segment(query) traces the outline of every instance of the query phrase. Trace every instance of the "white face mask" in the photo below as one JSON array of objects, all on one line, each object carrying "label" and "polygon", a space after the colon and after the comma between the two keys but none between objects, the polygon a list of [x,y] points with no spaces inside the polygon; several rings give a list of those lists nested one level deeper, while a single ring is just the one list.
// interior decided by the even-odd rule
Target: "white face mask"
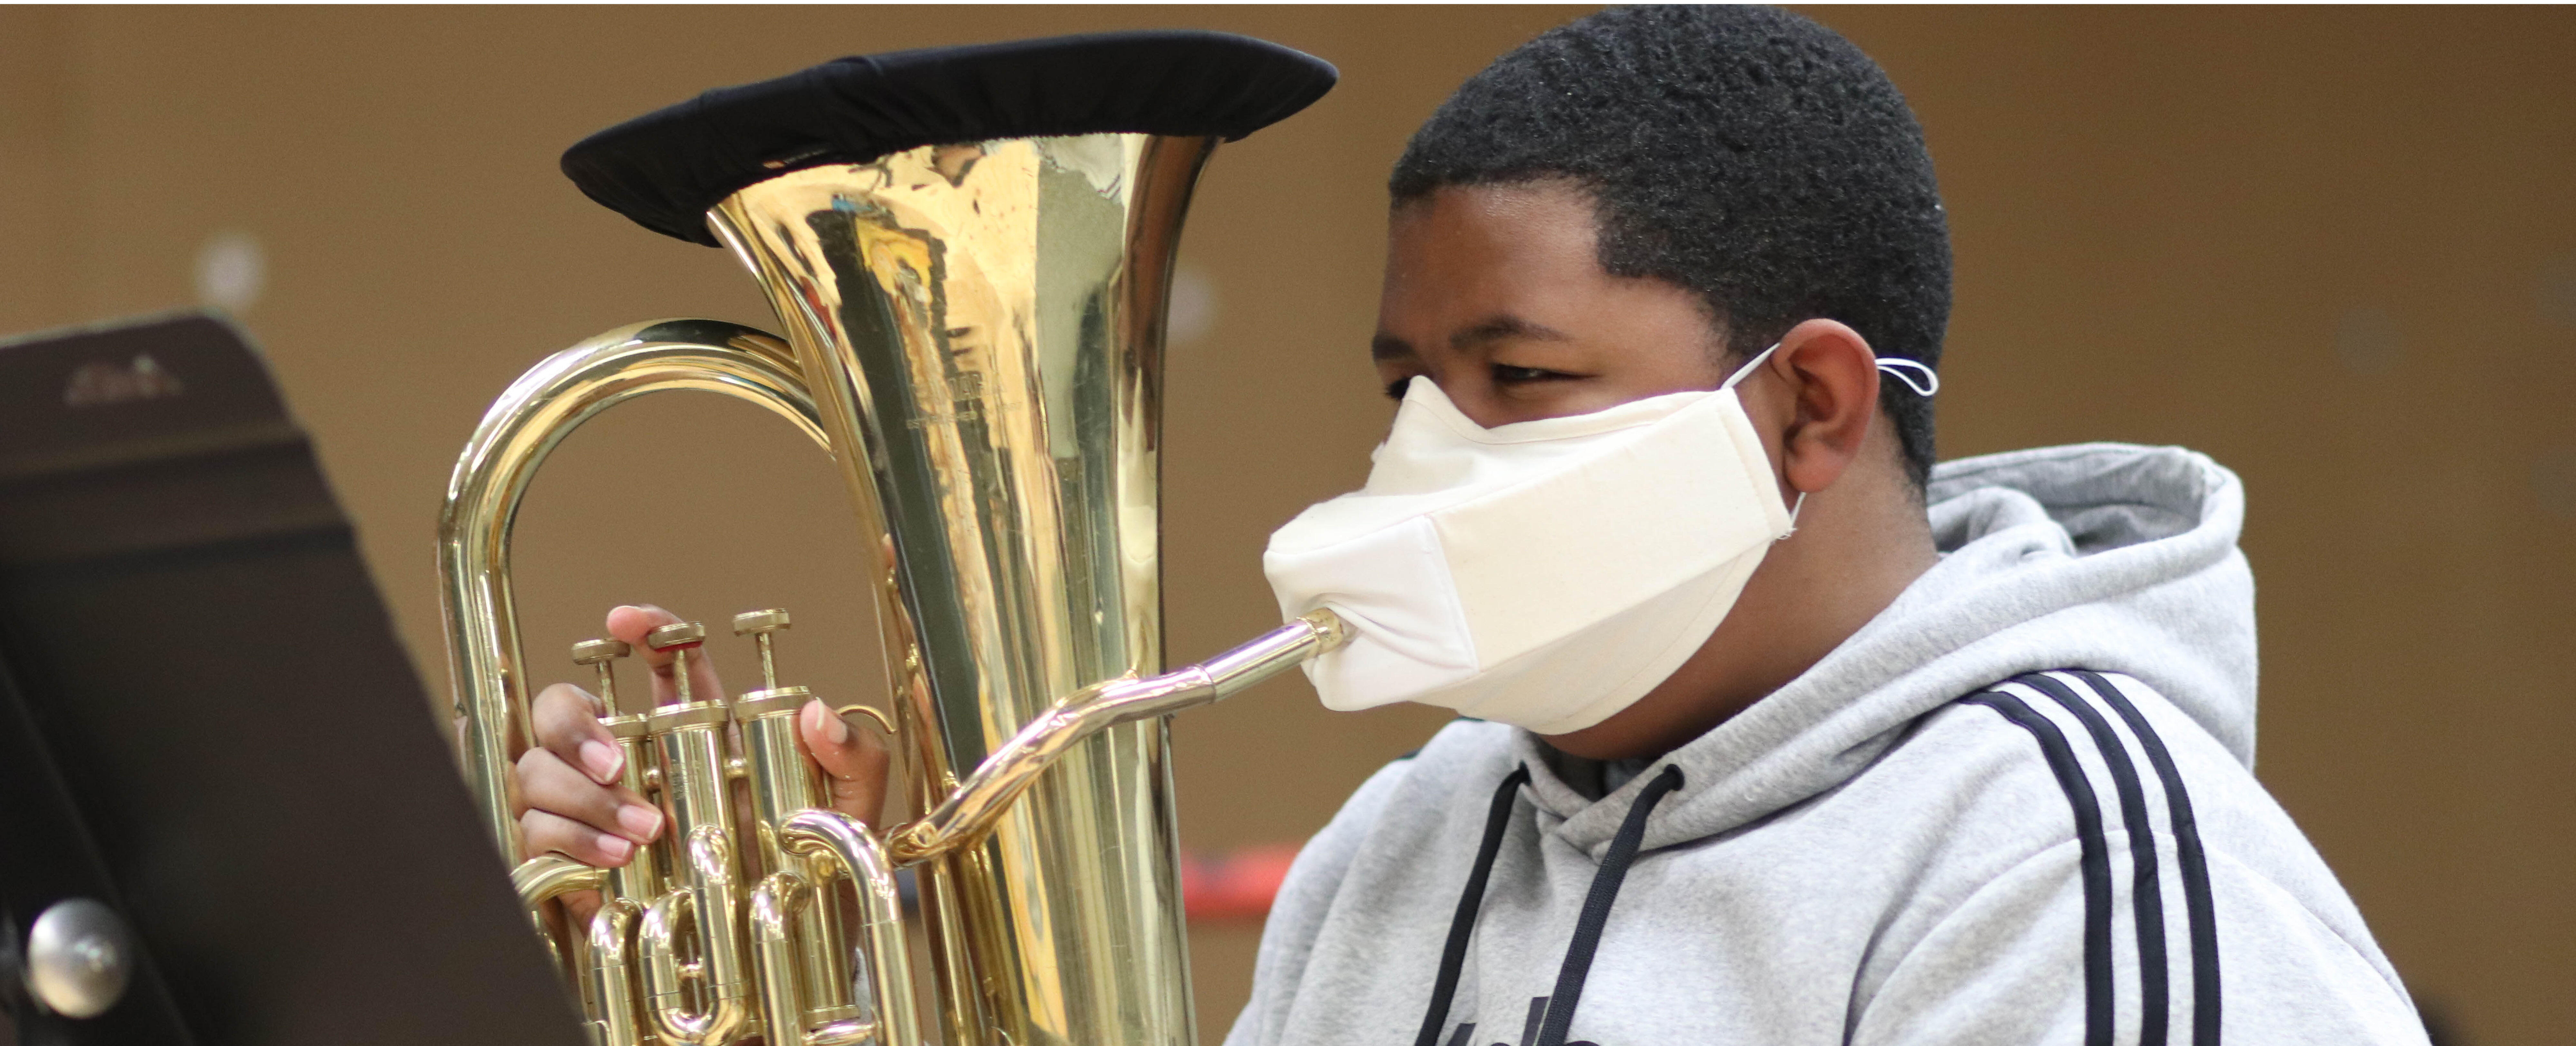
[{"label": "white face mask", "polygon": [[[1766,349],[1714,392],[1682,392],[1629,402],[1595,413],[1482,428],[1463,415],[1428,378],[1412,381],[1364,489],[1310,507],[1272,536],[1263,564],[1287,617],[1329,606],[1353,627],[1351,643],[1304,666],[1327,707],[1345,712],[1411,700],[1552,735],[1584,729],[1627,707],[1671,675],[1714,631],[1771,545],[1791,532],[1795,517],[1733,387],[1769,357]],[[1889,359],[1879,365],[1927,396],[1931,391],[1894,367],[1930,371],[1911,361]]]}]

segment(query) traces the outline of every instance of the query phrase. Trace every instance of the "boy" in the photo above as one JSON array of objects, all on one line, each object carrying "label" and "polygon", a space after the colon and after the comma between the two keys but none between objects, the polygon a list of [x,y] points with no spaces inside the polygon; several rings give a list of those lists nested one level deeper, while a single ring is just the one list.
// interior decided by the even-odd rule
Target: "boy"
[{"label": "boy", "polygon": [[[1335,605],[1362,637],[1311,670],[1334,708],[1423,700],[1471,714],[1366,783],[1298,859],[1265,930],[1253,997],[1228,1046],[1414,1041],[1419,1046],[1819,1042],[2422,1042],[2408,996],[2327,868],[2250,774],[2256,680],[2250,573],[2235,544],[2243,503],[2233,474],[2184,450],[2089,444],[1933,464],[1931,399],[1949,299],[1946,227],[1919,127],[1880,69],[1832,31],[1779,10],[1654,8],[1605,11],[1539,37],[1470,80],[1419,130],[1393,173],[1389,264],[1373,358],[1402,408],[1367,489],[1310,511],[1275,537],[1268,566],[1285,608]],[[1656,470],[1665,431],[1701,414],[1712,473],[1739,432],[1756,490]],[[1636,518],[1657,511],[1748,523],[1747,540],[1672,538]],[[1689,580],[1628,584],[1637,562],[1668,562]],[[1608,533],[1559,525],[1597,509]],[[1542,621],[1552,600],[1580,621]]]},{"label": "boy", "polygon": [[[1418,133],[1394,172],[1387,279],[1372,356],[1400,410],[1367,489],[1304,514],[1274,539],[1268,565],[1285,610],[1335,606],[1359,637],[1310,668],[1328,705],[1424,700],[1471,714],[1367,782],[1298,859],[1266,928],[1253,995],[1228,1046],[1741,1043],[2424,1041],[2405,991],[2329,871],[2250,774],[2256,678],[2250,572],[2235,545],[2243,498],[2232,474],[2189,451],[2107,445],[2053,448],[1933,465],[1932,401],[1949,296],[1947,231],[1920,128],[1885,74],[1833,32],[1776,9],[1637,8],[1599,13],[1538,38],[1467,82]],[[661,828],[652,806],[613,787],[615,757],[586,694],[557,686],[538,699],[539,746],[520,765],[527,847],[617,865]],[[803,733],[846,812],[875,813],[884,752],[815,705]],[[610,632],[632,644],[670,615],[632,606],[611,613]]]}]

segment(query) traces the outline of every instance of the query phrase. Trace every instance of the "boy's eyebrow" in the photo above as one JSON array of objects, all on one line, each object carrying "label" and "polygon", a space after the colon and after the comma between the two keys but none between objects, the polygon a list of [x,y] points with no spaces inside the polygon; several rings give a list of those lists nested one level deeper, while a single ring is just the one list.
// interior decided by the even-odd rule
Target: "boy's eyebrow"
[{"label": "boy's eyebrow", "polygon": [[1502,314],[1488,318],[1453,333],[1448,340],[1452,348],[1459,349],[1515,338],[1555,341],[1568,340],[1568,336],[1561,331],[1508,314]]},{"label": "boy's eyebrow", "polygon": [[[1500,314],[1485,319],[1452,333],[1447,340],[1452,348],[1460,350],[1509,339],[1560,341],[1570,340],[1569,336],[1559,330],[1507,314]],[[1392,334],[1379,332],[1371,340],[1371,357],[1373,361],[1413,358],[1417,354],[1410,344]]]}]

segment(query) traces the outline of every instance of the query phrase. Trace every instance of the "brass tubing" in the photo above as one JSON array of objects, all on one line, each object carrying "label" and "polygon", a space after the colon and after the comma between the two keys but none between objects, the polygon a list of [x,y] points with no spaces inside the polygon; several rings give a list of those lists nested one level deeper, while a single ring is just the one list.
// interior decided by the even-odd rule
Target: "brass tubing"
[{"label": "brass tubing", "polygon": [[[659,627],[647,635],[648,646],[672,653],[673,700],[654,709],[646,719],[662,771],[661,794],[671,836],[680,846],[669,877],[677,885],[647,906],[644,924],[638,935],[653,999],[647,1010],[663,1036],[677,1041],[718,1046],[742,1034],[751,1018],[748,1009],[749,981],[739,907],[740,863],[730,832],[734,823],[726,732],[732,716],[721,700],[697,700],[691,680],[692,662],[704,637],[703,626],[690,622]],[[683,907],[697,938],[696,975],[701,990],[694,1006],[681,986],[683,972],[677,944]]]},{"label": "brass tubing", "polygon": [[629,951],[636,917],[643,906],[632,899],[612,898],[605,900],[591,922],[583,998],[588,1018],[587,1024],[594,1046],[634,1046],[642,1041],[634,970]]},{"label": "brass tubing", "polygon": [[[636,795],[649,798],[655,788],[651,780],[657,760],[645,715],[612,715],[603,722],[612,735],[622,755],[620,783]],[[662,891],[664,882],[662,867],[667,846],[659,842],[636,846],[626,865],[608,870],[606,897],[633,901],[640,906]],[[668,840],[667,832],[660,838]]]},{"label": "brass tubing", "polygon": [[529,859],[512,870],[512,882],[523,903],[533,910],[545,901],[570,893],[601,888],[608,876],[604,870],[557,855],[550,854]]},{"label": "brass tubing", "polygon": [[764,877],[749,896],[755,975],[766,1037],[771,1046],[802,1046],[805,1007],[791,922],[799,909],[810,906],[807,887],[794,875],[782,872]]},{"label": "brass tubing", "polygon": [[1048,768],[1080,742],[1107,727],[1170,714],[1223,699],[1347,641],[1348,626],[1330,610],[1317,610],[1202,663],[1152,677],[1117,679],[1078,691],[1026,726],[990,756],[930,814],[894,833],[886,848],[898,867],[933,859],[979,839]]},{"label": "brass tubing", "polygon": [[[662,794],[673,839],[686,846],[699,831],[712,830],[723,834],[733,823],[731,798],[725,775],[723,719],[691,724],[658,733],[657,739],[664,776]],[[684,881],[693,874],[686,858],[675,860],[671,878]]]},{"label": "brass tubing", "polygon": [[[734,707],[740,720],[753,822],[759,841],[755,867],[765,872],[786,872],[821,890],[831,884],[831,868],[826,862],[785,850],[778,836],[780,824],[797,811],[827,805],[828,799],[798,741],[798,713],[802,706],[801,688],[777,688],[750,693]],[[839,907],[826,902],[799,906],[794,937],[802,954],[804,1022],[830,1021],[856,1015]]]},{"label": "brass tubing", "polygon": [[[693,967],[680,959],[679,936],[697,905],[688,887],[676,887],[655,898],[643,911],[636,933],[636,950],[646,986],[645,1010],[653,1025],[669,1035],[675,1025],[687,1033],[703,1036],[706,1022],[688,1011],[688,980],[705,972],[702,963]],[[682,1035],[682,1041],[704,1041]]]},{"label": "brass tubing", "polygon": [[[647,907],[636,938],[649,992],[648,1013],[657,1032],[674,1042],[715,1046],[733,1041],[748,1029],[750,992],[737,915],[741,901],[732,872],[733,850],[724,831],[711,825],[695,828],[686,839],[682,878],[689,884],[671,889]],[[695,923],[698,958],[684,963],[678,941],[683,927]],[[692,979],[699,981],[699,999],[693,1007],[684,983]]]},{"label": "brass tubing", "polygon": [[875,1021],[859,1018],[844,1018],[811,1026],[804,1033],[804,1046],[844,1046],[874,1039],[877,1033],[877,1025]]},{"label": "brass tubing", "polygon": [[799,871],[804,860],[782,850],[776,835],[779,824],[795,811],[820,805],[822,801],[797,736],[797,713],[791,708],[743,719],[739,724],[748,770],[749,795],[754,824],[759,836],[756,866],[769,871]]},{"label": "brass tubing", "polygon": [[559,855],[548,854],[526,860],[512,870],[512,881],[530,921],[545,944],[559,972],[569,975],[571,959],[565,955],[563,947],[549,928],[542,908],[545,902],[569,893],[599,889],[607,877],[603,871]]},{"label": "brass tubing", "polygon": [[[860,919],[858,949],[865,962],[876,1012],[875,1046],[917,1046],[922,1042],[899,891],[893,868],[864,823],[833,810],[813,809],[797,812],[782,825],[781,836],[789,850],[826,859],[856,887]],[[855,1021],[814,1029],[806,1046],[825,1046],[850,1041],[860,1032]]]},{"label": "brass tubing", "polygon": [[525,745],[529,674],[520,643],[509,571],[510,537],[519,506],[538,466],[566,435],[604,409],[642,394],[680,389],[715,392],[746,400],[786,419],[828,451],[826,432],[792,354],[775,336],[721,320],[658,320],[617,328],[550,357],[515,381],[485,414],[451,474],[440,519],[441,596],[450,660],[452,703],[464,776],[506,863],[519,857],[511,761]]},{"label": "brass tubing", "polygon": [[[873,1038],[877,1029],[874,1021],[856,1018],[857,1007],[847,1004],[827,1008],[814,1005],[809,989],[812,967],[806,960],[813,950],[813,941],[802,927],[813,910],[831,905],[829,897],[788,872],[766,876],[751,894],[750,905],[754,960],[765,1033],[770,1043],[786,1046],[841,1046]],[[833,1016],[818,1018],[817,1014],[833,1010]]]}]

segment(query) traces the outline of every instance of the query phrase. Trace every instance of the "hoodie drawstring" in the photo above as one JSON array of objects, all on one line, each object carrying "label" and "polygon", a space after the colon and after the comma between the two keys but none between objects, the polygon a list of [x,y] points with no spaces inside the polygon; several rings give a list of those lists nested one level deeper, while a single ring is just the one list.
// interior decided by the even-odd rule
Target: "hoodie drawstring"
[{"label": "hoodie drawstring", "polygon": [[[1534,1046],[1564,1046],[1599,940],[1624,878],[1639,849],[1649,815],[1661,800],[1684,783],[1681,768],[1668,765],[1641,793],[1630,808],[1603,857],[1589,890],[1548,1003],[1545,1018]],[[1439,1032],[1446,1021],[1481,904],[1520,786],[1529,780],[1529,769],[1522,765],[1506,777],[1494,795],[1477,857],[1456,911],[1441,960],[1429,1008],[1415,1046],[1438,1046]]]},{"label": "hoodie drawstring", "polygon": [[1637,797],[1611,843],[1594,878],[1552,994],[1536,1046],[1564,1046],[1570,1030],[1570,1024],[1606,921],[1626,874],[1640,846],[1649,814],[1665,796],[1682,785],[1683,775],[1679,767],[1669,765]]},{"label": "hoodie drawstring", "polygon": [[1431,1001],[1415,1046],[1439,1046],[1439,1037],[1454,995],[1476,919],[1520,786],[1529,780],[1530,772],[1525,764],[1506,776],[1493,796],[1479,849],[1469,878],[1456,909],[1436,977]]}]

